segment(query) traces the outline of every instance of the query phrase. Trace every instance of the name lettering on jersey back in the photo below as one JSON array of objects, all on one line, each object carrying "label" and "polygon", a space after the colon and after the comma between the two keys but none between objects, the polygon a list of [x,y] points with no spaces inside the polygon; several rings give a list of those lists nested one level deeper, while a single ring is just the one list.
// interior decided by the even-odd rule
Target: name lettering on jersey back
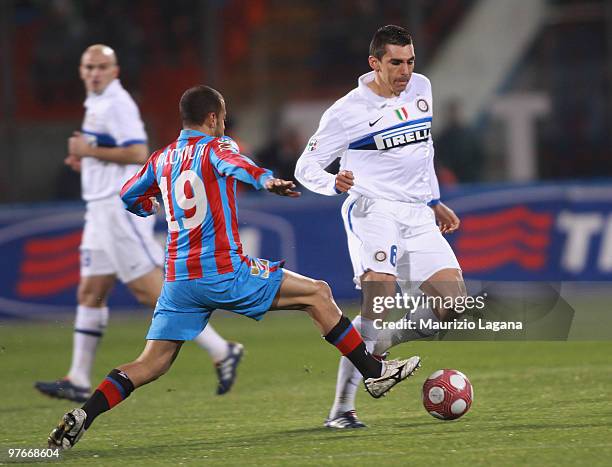
[{"label": "name lettering on jersey back", "polygon": [[196,147],[194,152],[194,145],[190,145],[180,148],[174,148],[168,150],[158,158],[157,163],[157,167],[167,164],[180,164],[187,160],[192,160],[199,157],[203,155],[205,149],[205,145],[201,145]]}]

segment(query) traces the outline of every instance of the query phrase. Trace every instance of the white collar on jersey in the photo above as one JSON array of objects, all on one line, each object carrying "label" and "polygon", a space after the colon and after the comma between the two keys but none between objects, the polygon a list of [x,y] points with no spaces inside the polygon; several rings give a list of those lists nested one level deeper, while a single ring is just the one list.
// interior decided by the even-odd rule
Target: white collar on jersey
[{"label": "white collar on jersey", "polygon": [[90,91],[87,96],[87,100],[111,96],[119,91],[123,89],[121,85],[120,80],[117,78],[112,81],[109,84],[100,94],[96,94]]},{"label": "white collar on jersey", "polygon": [[372,71],[363,75],[358,78],[358,90],[362,97],[375,104],[378,108],[382,108],[388,105],[394,105],[398,100],[402,100],[411,87],[411,83],[409,82],[406,88],[399,96],[387,98],[374,93],[367,84],[374,81],[375,73],[376,72]]}]

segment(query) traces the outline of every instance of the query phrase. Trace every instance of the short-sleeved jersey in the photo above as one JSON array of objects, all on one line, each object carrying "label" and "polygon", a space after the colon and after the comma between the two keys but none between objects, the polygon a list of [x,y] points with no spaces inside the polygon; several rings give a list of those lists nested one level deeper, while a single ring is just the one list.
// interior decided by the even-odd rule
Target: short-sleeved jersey
[{"label": "short-sleeved jersey", "polygon": [[374,71],[359,77],[358,87],[334,103],[322,116],[318,130],[311,138],[297,163],[295,174],[297,180],[310,190],[327,195],[335,195],[335,176],[323,170],[337,157],[341,157],[340,169],[353,171],[356,183],[349,192],[375,199],[386,199],[395,201],[426,202],[439,198],[439,188],[433,165],[433,145],[431,136],[432,116],[432,94],[430,81],[423,75],[413,73],[406,89],[396,97],[386,98],[375,94],[366,84],[374,80]]},{"label": "short-sleeved jersey", "polygon": [[152,197],[163,200],[168,226],[165,266],[165,281],[172,281],[211,277],[236,272],[241,262],[248,262],[248,258],[243,254],[238,229],[236,194],[237,179],[260,190],[268,178],[272,177],[272,172],[259,167],[246,156],[241,155],[235,142],[228,137],[216,138],[194,130],[183,130],[175,142],[153,153],[143,167],[122,187],[121,194],[124,204],[129,211],[143,217],[154,213]]},{"label": "short-sleeved jersey", "polygon": [[[118,79],[114,79],[101,94],[90,93],[84,103],[86,110],[85,116],[82,126],[82,131],[93,146],[108,147],[128,146],[133,144],[146,143],[147,138],[137,105],[128,93],[121,85]],[[140,166],[131,164],[127,165],[114,163],[100,160],[93,157],[83,157],[82,162],[81,176],[82,196],[85,201],[95,201],[117,195],[127,179],[134,175]]]}]

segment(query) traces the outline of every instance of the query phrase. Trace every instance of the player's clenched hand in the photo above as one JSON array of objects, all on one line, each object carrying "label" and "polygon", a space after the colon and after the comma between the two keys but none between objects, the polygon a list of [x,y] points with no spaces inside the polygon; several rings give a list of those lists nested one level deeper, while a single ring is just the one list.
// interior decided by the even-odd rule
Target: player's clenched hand
[{"label": "player's clenched hand", "polygon": [[64,159],[64,163],[70,167],[73,170],[77,172],[81,171],[81,159],[71,154],[70,154]]},{"label": "player's clenched hand", "polygon": [[274,193],[281,196],[298,197],[302,194],[301,193],[293,190],[296,187],[294,182],[281,179],[277,178],[269,178],[265,183],[265,189],[270,192]]},{"label": "player's clenched hand", "polygon": [[458,217],[454,212],[454,211],[442,203],[440,203],[432,207],[435,214],[436,221],[439,226],[441,233],[444,234],[451,233],[458,229],[460,224],[460,221]]},{"label": "player's clenched hand", "polygon": [[348,191],[354,184],[354,177],[352,171],[342,170],[336,176],[335,182],[335,186],[336,190],[344,193]]},{"label": "player's clenched hand", "polygon": [[72,135],[68,140],[68,153],[76,157],[85,157],[91,149],[91,147],[84,136],[80,132],[76,131]]}]

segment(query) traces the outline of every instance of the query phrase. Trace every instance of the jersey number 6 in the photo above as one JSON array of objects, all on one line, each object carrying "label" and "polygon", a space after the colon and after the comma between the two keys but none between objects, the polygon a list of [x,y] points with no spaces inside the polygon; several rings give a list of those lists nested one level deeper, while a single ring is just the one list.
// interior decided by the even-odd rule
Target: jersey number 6
[{"label": "jersey number 6", "polygon": [[[194,170],[186,170],[179,175],[172,186],[174,197],[177,206],[183,210],[182,222],[183,228],[189,230],[200,226],[204,220],[207,210],[207,200],[205,187],[203,182]],[[176,212],[172,216],[170,208],[171,197],[169,196],[167,178],[161,176],[160,186],[165,208],[167,222],[169,231],[175,232],[180,230],[180,225],[176,217]]]}]

